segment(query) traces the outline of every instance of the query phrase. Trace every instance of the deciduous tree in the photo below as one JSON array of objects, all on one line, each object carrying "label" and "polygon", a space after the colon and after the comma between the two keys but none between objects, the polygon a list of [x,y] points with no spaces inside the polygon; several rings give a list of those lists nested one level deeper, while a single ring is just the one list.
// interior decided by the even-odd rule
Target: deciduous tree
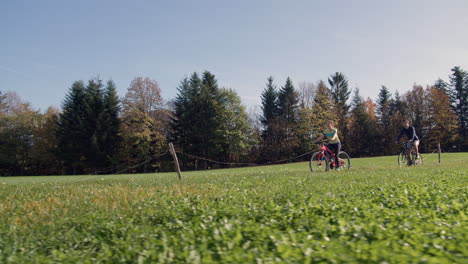
[{"label": "deciduous tree", "polygon": [[166,135],[164,134],[167,118],[160,117],[167,113],[163,107],[164,105],[159,86],[157,82],[148,78],[136,77],[131,83],[123,100],[123,108],[121,122],[121,134],[123,141],[122,160],[128,162],[129,165],[134,165],[148,161],[141,167],[136,167],[133,171],[140,172],[148,172],[151,167],[158,166],[156,161],[153,163],[149,162],[150,158],[162,152],[167,149]]}]

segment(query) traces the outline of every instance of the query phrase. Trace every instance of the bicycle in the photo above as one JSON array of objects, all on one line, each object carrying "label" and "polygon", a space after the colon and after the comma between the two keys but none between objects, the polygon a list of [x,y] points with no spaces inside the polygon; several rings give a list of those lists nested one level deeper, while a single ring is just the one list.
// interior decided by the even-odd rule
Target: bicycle
[{"label": "bicycle", "polygon": [[[419,158],[413,149],[412,148],[412,144],[408,142],[400,144],[402,145],[400,152],[398,156],[398,164],[401,168],[405,164],[407,165],[405,166],[410,166],[419,164],[423,164],[423,160],[421,154],[419,154]],[[409,156],[410,154],[410,160],[408,160],[408,151],[410,151]]]},{"label": "bicycle", "polygon": [[[319,151],[313,154],[310,160],[310,168],[312,172],[322,172],[327,171],[330,169],[336,168],[335,155],[332,151],[323,144],[322,144]],[[347,168],[349,170],[351,166],[350,158],[348,154],[341,150],[338,154],[339,165],[339,169],[343,170],[343,169]]]}]

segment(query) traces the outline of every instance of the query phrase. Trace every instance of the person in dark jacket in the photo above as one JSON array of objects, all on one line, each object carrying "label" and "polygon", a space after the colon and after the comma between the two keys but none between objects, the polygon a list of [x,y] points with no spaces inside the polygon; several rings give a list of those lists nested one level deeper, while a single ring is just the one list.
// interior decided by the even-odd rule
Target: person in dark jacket
[{"label": "person in dark jacket", "polygon": [[419,144],[419,139],[416,133],[415,129],[411,124],[410,120],[405,120],[403,124],[404,126],[401,130],[396,142],[398,145],[398,143],[403,136],[405,136],[408,141],[408,143],[413,149],[417,155],[418,159],[419,157],[419,148],[418,150]]}]

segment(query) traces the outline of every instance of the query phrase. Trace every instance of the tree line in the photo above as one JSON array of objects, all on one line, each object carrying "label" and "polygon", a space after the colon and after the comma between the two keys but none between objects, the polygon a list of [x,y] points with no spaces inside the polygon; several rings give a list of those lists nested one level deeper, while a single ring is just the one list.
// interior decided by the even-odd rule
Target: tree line
[{"label": "tree line", "polygon": [[353,157],[392,155],[398,152],[399,146],[395,144],[395,140],[405,118],[411,120],[421,140],[420,151],[428,152],[436,148],[438,143],[445,151],[468,151],[468,72],[459,67],[454,67],[447,81],[440,79],[425,87],[416,84],[404,94],[393,93],[385,86],[381,86],[377,99],[363,98],[358,88],[350,89],[347,77],[342,73],[334,73],[325,81],[299,83],[297,89],[289,76],[283,85],[277,86],[273,77],[268,77],[261,95],[261,110],[248,113],[235,90],[219,86],[216,77],[211,72],[194,73],[180,81],[176,97],[169,101],[163,101],[158,83],[150,78],[138,77],[132,81],[124,97],[118,98],[115,83],[111,80],[104,82],[96,77],[87,81],[74,81],[66,95],[60,110],[50,107],[43,113],[34,109],[14,92],[0,93],[0,175],[55,175],[128,173],[166,171],[174,170],[169,155],[158,156],[166,151],[168,142],[174,142],[183,169],[204,169],[237,166],[250,163],[266,164],[278,161],[288,162],[316,148],[313,141],[321,132],[327,119],[336,122],[343,148]]}]

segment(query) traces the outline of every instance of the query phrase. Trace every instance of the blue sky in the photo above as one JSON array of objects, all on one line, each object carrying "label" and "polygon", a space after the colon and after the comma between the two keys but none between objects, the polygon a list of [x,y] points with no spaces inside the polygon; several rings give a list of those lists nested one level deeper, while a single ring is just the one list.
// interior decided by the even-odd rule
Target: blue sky
[{"label": "blue sky", "polygon": [[208,70],[215,74],[220,85],[235,89],[248,108],[260,104],[260,96],[269,75],[273,76],[277,85],[282,86],[289,75],[297,87],[299,82],[325,80],[334,72],[342,72],[348,77],[351,88],[359,87],[361,95],[375,99],[381,86],[385,85],[393,92],[397,90],[402,94],[415,84],[431,84],[439,77],[447,80],[452,66],[460,66],[468,71],[468,0],[394,0],[390,1],[368,0],[291,1],[201,0],[197,1],[89,0],[43,0],[39,1],[3,0],[0,4],[0,91],[16,91],[22,99],[43,110],[50,106],[59,107],[73,82],[98,76],[104,80],[112,79],[117,83],[119,96],[124,95],[132,79],[137,76],[151,77],[160,84],[164,100],[174,99],[179,82],[191,72]]}]

